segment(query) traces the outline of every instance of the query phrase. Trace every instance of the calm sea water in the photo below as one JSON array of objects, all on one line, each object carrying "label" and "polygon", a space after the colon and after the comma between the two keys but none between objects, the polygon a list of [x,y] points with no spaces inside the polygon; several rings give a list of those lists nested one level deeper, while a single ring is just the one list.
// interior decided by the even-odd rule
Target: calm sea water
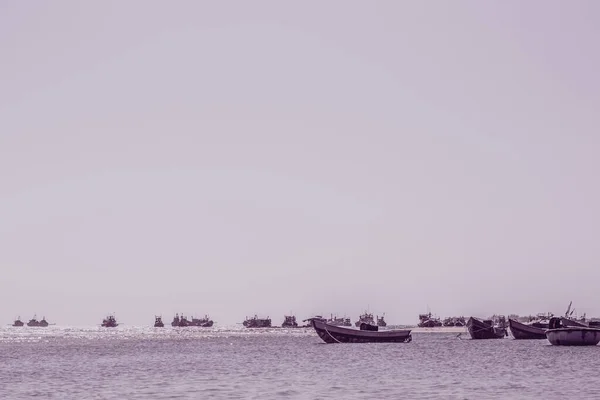
[{"label": "calm sea water", "polygon": [[112,329],[90,328],[0,328],[0,399],[52,398],[57,399],[358,399],[373,398],[410,399],[537,399],[550,395],[554,397],[579,396],[589,399],[600,399],[600,387],[596,384],[600,362],[600,346],[584,348],[550,346],[547,341],[518,341],[510,339],[476,341],[456,338],[456,333],[414,333],[412,344],[324,344],[311,329],[283,330],[202,329],[196,328],[120,328]]}]

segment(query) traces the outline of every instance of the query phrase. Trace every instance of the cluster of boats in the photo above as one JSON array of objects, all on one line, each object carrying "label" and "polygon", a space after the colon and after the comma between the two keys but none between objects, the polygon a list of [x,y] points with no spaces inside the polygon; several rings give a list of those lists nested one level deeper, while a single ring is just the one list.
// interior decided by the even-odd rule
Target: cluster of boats
[{"label": "cluster of boats", "polygon": [[429,311],[428,313],[419,315],[419,322],[417,326],[421,328],[449,327],[463,327],[467,324],[464,316],[457,317],[446,317],[443,321],[438,317],[434,317]]},{"label": "cluster of boats", "polygon": [[[515,339],[547,339],[552,345],[567,346],[594,346],[600,344],[600,320],[596,319],[586,320],[585,315],[581,318],[572,317],[575,310],[571,311],[571,302],[564,316],[558,317],[551,314],[539,314],[535,317],[528,317],[525,322],[499,315],[486,319],[470,317],[465,324],[472,339],[499,339],[507,337],[509,329]],[[324,318],[317,316],[309,320],[319,337],[326,343],[351,343],[386,342],[407,343],[412,341],[411,329],[379,330],[379,327],[371,322],[361,322],[358,330],[349,327],[333,324]],[[431,313],[421,315],[420,321],[431,320]],[[430,327],[429,323],[424,327]]]},{"label": "cluster of boats", "polygon": [[[34,314],[34,317],[28,321],[26,325],[29,327],[46,327],[50,325],[46,320],[44,316],[39,322]],[[22,320],[21,322],[20,316],[14,321],[13,326],[17,327],[21,327],[25,325],[25,324]]]}]

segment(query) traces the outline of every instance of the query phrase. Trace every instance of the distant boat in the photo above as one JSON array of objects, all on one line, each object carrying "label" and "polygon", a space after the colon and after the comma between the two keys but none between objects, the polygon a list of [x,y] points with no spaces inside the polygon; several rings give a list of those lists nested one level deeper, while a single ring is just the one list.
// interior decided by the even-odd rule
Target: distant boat
[{"label": "distant boat", "polygon": [[32,319],[31,318],[27,324],[28,327],[39,327],[40,325],[39,321],[37,320],[35,314],[34,317]]},{"label": "distant boat", "polygon": [[358,320],[355,322],[355,326],[358,327],[360,327],[361,323],[365,323],[373,325],[375,324],[375,322],[373,318],[373,314],[371,313],[365,312],[364,314],[360,315]]},{"label": "distant boat", "polygon": [[208,315],[203,316],[205,317],[199,319],[192,317],[191,316],[192,321],[188,324],[191,326],[202,327],[212,327],[214,322],[210,319]]},{"label": "distant boat", "polygon": [[296,317],[292,315],[285,315],[284,317],[284,321],[282,324],[282,328],[297,328],[298,326],[298,324],[296,320]]},{"label": "distant boat", "polygon": [[160,316],[155,316],[155,320],[154,327],[164,327],[164,322],[163,324],[162,317]]},{"label": "distant boat", "polygon": [[512,334],[515,339],[546,339],[546,329],[533,326],[533,324],[525,324],[509,318],[508,321],[509,328]]},{"label": "distant boat", "polygon": [[271,320],[269,317],[265,318],[259,318],[256,314],[254,317],[250,318],[246,317],[245,321],[243,323],[244,326],[248,328],[270,328],[271,326]]},{"label": "distant boat", "polygon": [[389,330],[379,331],[377,326],[362,323],[362,329],[358,329],[339,326],[329,324],[320,319],[315,318],[311,320],[311,324],[321,339],[327,343],[365,343],[382,342],[405,343],[412,341],[411,330]]},{"label": "distant boat", "polygon": [[173,327],[186,327],[190,325],[190,321],[188,321],[186,317],[182,314],[180,314],[182,315],[176,314],[171,323],[172,328]]},{"label": "distant boat", "polygon": [[109,315],[104,319],[103,320],[101,326],[109,328],[116,327],[118,326],[118,324],[114,315]]},{"label": "distant boat", "polygon": [[24,325],[24,323],[20,320],[20,316],[14,321],[12,326],[15,327],[23,327]]},{"label": "distant boat", "polygon": [[377,316],[376,318],[377,322],[377,326],[382,327],[386,327],[387,325],[386,321],[384,319],[384,315],[380,316],[382,317]]},{"label": "distant boat", "polygon": [[332,313],[329,320],[325,321],[329,324],[339,326],[345,326],[349,327],[352,326],[351,319],[346,317],[342,317],[334,316]]},{"label": "distant boat", "polygon": [[562,318],[553,317],[550,321],[550,327],[546,332],[546,336],[548,340],[552,345],[567,346],[596,346],[600,341],[600,328],[580,327],[564,327],[562,324]]},{"label": "distant boat", "polygon": [[467,323],[467,328],[472,339],[496,339],[503,338],[508,335],[506,325],[505,317],[501,316],[496,316],[491,319],[483,320],[478,318],[470,317]]},{"label": "distant boat", "polygon": [[443,324],[438,317],[433,317],[433,316],[431,312],[427,312],[429,313],[419,315],[419,320],[418,327],[425,328],[441,327]]}]

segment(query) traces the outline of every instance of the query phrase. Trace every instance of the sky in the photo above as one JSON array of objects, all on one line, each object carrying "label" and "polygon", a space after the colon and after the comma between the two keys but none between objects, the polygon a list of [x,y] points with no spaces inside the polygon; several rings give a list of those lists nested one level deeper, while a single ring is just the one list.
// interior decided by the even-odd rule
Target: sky
[{"label": "sky", "polygon": [[290,311],[300,318],[335,313],[356,319],[365,309],[386,317],[389,323],[417,323],[417,315],[428,310],[440,316],[551,312],[563,314],[570,300],[577,312],[600,317],[598,232],[600,228],[599,132],[600,80],[600,3],[593,1],[422,2],[418,1],[178,1],[28,2],[4,0],[0,6],[0,325],[36,314],[60,325],[95,325],[112,311],[124,325],[153,324],[154,315],[209,314],[218,323],[234,325],[250,315],[270,316],[277,325]]}]

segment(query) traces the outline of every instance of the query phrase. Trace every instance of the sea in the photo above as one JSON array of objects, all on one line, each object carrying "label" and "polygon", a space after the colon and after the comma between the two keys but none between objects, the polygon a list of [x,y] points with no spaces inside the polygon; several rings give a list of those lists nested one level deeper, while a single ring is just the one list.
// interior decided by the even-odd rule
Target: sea
[{"label": "sea", "polygon": [[368,344],[324,344],[312,329],[246,329],[241,327],[179,328],[119,327],[115,328],[50,326],[46,328],[0,327],[0,399],[308,399],[528,399],[577,397],[588,399],[600,399],[598,371],[600,366],[600,347],[553,347],[545,340],[514,340],[510,338],[491,340],[470,340],[466,332],[414,332],[412,343]]}]

